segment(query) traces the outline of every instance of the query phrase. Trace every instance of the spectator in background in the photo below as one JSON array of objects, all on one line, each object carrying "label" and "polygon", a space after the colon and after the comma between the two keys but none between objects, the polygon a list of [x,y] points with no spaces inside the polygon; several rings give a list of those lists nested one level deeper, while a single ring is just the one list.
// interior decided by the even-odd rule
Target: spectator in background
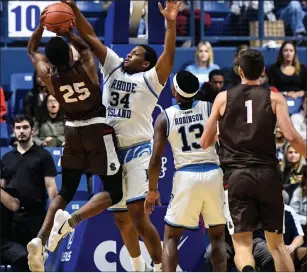
[{"label": "spectator in background", "polygon": [[294,191],[298,186],[302,179],[303,169],[303,168],[306,164],[306,162],[304,158],[298,153],[295,150],[290,144],[287,144],[284,151],[284,158],[283,163],[281,167],[281,170],[283,174],[283,178],[284,186],[286,190],[289,195],[290,201],[291,199]]},{"label": "spectator in background", "polygon": [[296,47],[293,42],[289,41],[285,41],[282,45],[279,51],[278,57],[276,63],[271,66],[268,70],[269,84],[276,87],[279,90],[286,96],[291,97],[295,99],[304,96],[307,89],[307,71],[305,66],[299,62],[297,55]]},{"label": "spectator in background", "polygon": [[1,186],[0,191],[0,207],[1,211],[0,216],[0,228],[1,232],[0,243],[0,250],[1,264],[6,263],[12,266],[12,272],[25,272],[29,271],[28,265],[27,258],[28,253],[26,247],[16,242],[12,238],[12,229],[13,213],[20,209],[20,203],[18,197],[18,192],[12,188],[8,188],[4,189]]},{"label": "spectator in background", "polygon": [[306,13],[303,9],[302,3],[307,2],[305,1],[300,1],[302,0],[297,1],[291,0],[275,0],[275,7],[276,13],[279,18],[284,21],[285,27],[291,29],[292,35],[296,36],[297,35],[302,35],[306,34],[306,30],[303,23],[303,19],[306,14]]},{"label": "spectator in background", "polygon": [[220,69],[218,65],[214,64],[214,55],[212,47],[210,43],[208,42],[200,42],[197,47],[196,50],[196,60],[195,64],[192,64],[186,67],[185,71],[186,70],[192,73],[198,78],[201,87],[204,82],[206,82],[209,80],[209,74],[212,70],[216,69]]},{"label": "spectator in background", "polygon": [[64,141],[64,115],[61,110],[58,101],[51,95],[47,95],[44,100],[41,109],[41,113],[35,122],[34,129],[33,137],[33,141],[38,145],[53,147],[57,147],[61,146]]},{"label": "spectator in background", "polygon": [[307,140],[307,118],[307,93],[305,93],[304,100],[302,106],[302,110],[298,113],[293,114],[291,117],[292,122],[295,128],[305,141]]},{"label": "spectator in background", "polygon": [[0,87],[0,122],[5,122],[4,116],[7,114],[7,107],[6,103],[5,96],[4,92],[1,86]]},{"label": "spectator in background", "polygon": [[276,150],[276,156],[282,166],[282,162],[284,157],[284,150],[286,146],[287,142],[278,124],[276,124],[275,134]]},{"label": "spectator in background", "polygon": [[207,101],[213,103],[218,93],[222,91],[224,83],[224,75],[222,71],[220,70],[214,69],[216,70],[212,70],[209,74],[209,82],[206,82],[202,85],[200,90],[196,96],[196,100]]},{"label": "spectator in background", "polygon": [[307,168],[305,165],[302,171],[302,177],[300,185],[296,189],[293,194],[293,196],[290,202],[290,205],[295,211],[299,216],[300,222],[302,226],[303,224],[304,229],[306,229],[307,221]]},{"label": "spectator in background", "polygon": [[5,154],[2,159],[3,171],[1,174],[2,181],[5,186],[17,190],[20,196],[20,210],[14,214],[13,240],[25,246],[36,236],[42,224],[46,214],[46,210],[47,192],[51,201],[57,194],[57,187],[55,181],[55,177],[57,174],[54,162],[50,153],[42,147],[38,146],[32,141],[33,127],[34,123],[31,118],[24,116],[17,116],[14,121],[14,132],[18,143],[17,148]]},{"label": "spectator in background", "polygon": [[224,74],[224,90],[227,90],[241,83],[241,78],[238,71],[238,56],[241,51],[249,48],[249,46],[244,44],[240,45],[239,45],[236,50],[233,61],[233,66],[230,68],[223,68],[222,70]]},{"label": "spectator in background", "polygon": [[47,95],[48,91],[46,86],[39,76],[37,75],[36,70],[33,75],[33,88],[26,95],[24,99],[24,111],[25,115],[36,119],[38,117],[42,103]]},{"label": "spectator in background", "polygon": [[279,92],[279,90],[274,86],[270,86],[268,81],[268,77],[266,72],[264,72],[262,76],[261,74],[260,81],[261,85],[266,88],[271,90],[273,92]]}]

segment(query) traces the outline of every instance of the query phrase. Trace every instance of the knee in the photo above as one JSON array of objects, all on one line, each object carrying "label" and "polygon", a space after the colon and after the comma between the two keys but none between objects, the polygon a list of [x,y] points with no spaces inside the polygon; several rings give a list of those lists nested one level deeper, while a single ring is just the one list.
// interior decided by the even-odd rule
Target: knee
[{"label": "knee", "polygon": [[126,234],[132,232],[130,231],[134,230],[134,228],[131,222],[128,217],[122,217],[124,218],[118,217],[116,215],[115,219],[115,223],[118,229],[122,232]]},{"label": "knee", "polygon": [[302,7],[300,1],[290,1],[289,6],[288,6],[291,11],[303,10],[302,9]]}]

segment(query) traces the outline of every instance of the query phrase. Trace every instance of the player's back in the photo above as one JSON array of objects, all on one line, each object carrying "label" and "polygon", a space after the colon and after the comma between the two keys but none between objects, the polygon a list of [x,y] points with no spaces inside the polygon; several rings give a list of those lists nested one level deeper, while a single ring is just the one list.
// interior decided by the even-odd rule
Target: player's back
[{"label": "player's back", "polygon": [[219,122],[219,129],[220,133],[219,138],[220,142],[219,157],[222,165],[227,168],[233,167],[238,168],[259,165],[275,165],[279,163],[276,157],[275,131],[276,123],[276,118],[271,106],[270,92],[271,91],[258,85],[254,86],[241,84],[227,91],[227,102],[224,115]]},{"label": "player's back", "polygon": [[85,120],[97,117],[105,117],[106,113],[106,109],[102,103],[100,87],[92,82],[85,70],[80,62],[76,62],[72,67],[65,71],[58,71],[57,68],[52,76],[52,82],[54,89],[56,98],[60,104],[63,109],[67,120]]},{"label": "player's back", "polygon": [[205,150],[200,147],[200,139],[204,129],[204,125],[207,121],[210,109],[210,105],[208,102],[198,101],[194,101],[193,103],[181,105],[180,104],[169,107],[165,110],[167,118],[167,132],[168,140],[172,148],[175,164],[175,168],[179,169],[185,166],[193,164],[209,163],[220,164],[216,153],[215,147],[213,146]]}]

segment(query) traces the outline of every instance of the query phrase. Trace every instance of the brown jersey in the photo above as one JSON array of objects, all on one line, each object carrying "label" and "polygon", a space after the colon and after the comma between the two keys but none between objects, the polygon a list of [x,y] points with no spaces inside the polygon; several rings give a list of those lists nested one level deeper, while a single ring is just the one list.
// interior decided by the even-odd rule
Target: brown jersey
[{"label": "brown jersey", "polygon": [[71,68],[65,71],[60,71],[56,70],[52,77],[52,82],[54,89],[55,93],[55,97],[61,106],[64,111],[65,117],[68,120],[84,120],[96,117],[106,117],[106,109],[102,102],[102,97],[100,87],[99,85],[95,85],[91,80],[80,62],[76,62]]},{"label": "brown jersey", "polygon": [[219,138],[220,144],[219,155],[222,166],[226,168],[233,168],[252,167],[256,165],[277,165],[275,137],[276,117],[272,110],[270,95],[271,91],[260,86],[252,86],[240,84],[227,91],[227,102],[225,112],[222,118],[219,122],[219,129],[220,133]]}]

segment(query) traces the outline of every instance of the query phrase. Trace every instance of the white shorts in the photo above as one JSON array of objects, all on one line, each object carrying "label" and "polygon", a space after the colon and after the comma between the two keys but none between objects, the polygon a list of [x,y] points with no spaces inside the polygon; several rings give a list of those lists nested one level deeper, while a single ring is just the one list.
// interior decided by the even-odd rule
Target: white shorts
[{"label": "white shorts", "polygon": [[[146,194],[148,189],[148,171],[149,163],[151,155],[151,150],[152,146],[151,141],[138,146],[136,146],[131,149],[123,155],[121,155],[121,159],[125,159],[122,161],[123,175],[123,199],[118,203],[107,209],[110,211],[116,212],[117,211],[127,211],[127,204],[138,200],[142,200],[146,198]],[[130,158],[129,153],[133,155]]]},{"label": "white shorts", "polygon": [[216,165],[217,168],[212,168],[207,171],[197,172],[197,169],[191,171],[191,169],[185,170],[183,168],[176,172],[173,181],[173,187],[170,201],[164,221],[170,226],[177,227],[181,227],[189,229],[197,229],[199,226],[200,213],[203,216],[206,228],[216,225],[225,224],[226,222],[223,211],[224,202],[223,173],[221,169]]}]

